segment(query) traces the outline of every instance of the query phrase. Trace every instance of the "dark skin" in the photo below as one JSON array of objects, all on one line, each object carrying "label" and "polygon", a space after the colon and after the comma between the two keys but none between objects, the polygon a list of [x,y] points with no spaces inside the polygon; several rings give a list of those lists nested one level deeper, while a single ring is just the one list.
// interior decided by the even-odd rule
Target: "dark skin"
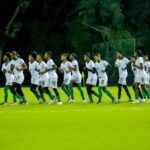
[{"label": "dark skin", "polygon": [[[27,69],[28,68],[26,64],[24,62],[21,67],[23,68],[17,68],[16,67],[17,71],[21,72],[19,71],[23,71]],[[18,58],[18,54],[16,52],[12,52],[14,53],[11,53],[11,57],[13,60],[17,60]],[[13,71],[14,67],[14,65],[11,65],[11,71]]]},{"label": "dark skin", "polygon": [[[41,72],[38,73],[41,75],[42,75],[50,71],[56,70],[57,68],[58,67],[54,64],[51,69],[46,69],[45,71]],[[46,60],[47,61],[48,61],[52,58],[46,53],[45,52],[45,56],[44,56]]]}]

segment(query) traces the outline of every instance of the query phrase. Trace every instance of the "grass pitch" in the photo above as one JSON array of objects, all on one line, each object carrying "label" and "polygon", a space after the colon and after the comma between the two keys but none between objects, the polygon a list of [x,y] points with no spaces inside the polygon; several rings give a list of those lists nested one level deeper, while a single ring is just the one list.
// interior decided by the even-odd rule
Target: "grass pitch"
[{"label": "grass pitch", "polygon": [[[47,105],[39,105],[33,94],[29,90],[29,88],[23,88],[25,94],[29,102],[29,106],[23,106],[19,105],[15,106],[0,106],[0,150],[68,150],[150,150],[150,104],[131,104],[127,102],[127,98],[123,92],[122,103],[112,105],[110,100],[104,94],[102,105],[90,104],[81,104],[79,92],[75,88],[75,96],[77,100],[75,104],[66,104],[67,98],[63,92],[59,89],[64,103],[62,106],[54,105],[51,106]],[[117,97],[117,88],[111,86],[110,91]],[[0,89],[1,101],[2,103],[3,97],[3,89]],[[132,94],[134,98],[134,95],[132,89],[131,90]],[[11,93],[9,100],[11,103]],[[97,101],[95,97],[95,102]]]}]

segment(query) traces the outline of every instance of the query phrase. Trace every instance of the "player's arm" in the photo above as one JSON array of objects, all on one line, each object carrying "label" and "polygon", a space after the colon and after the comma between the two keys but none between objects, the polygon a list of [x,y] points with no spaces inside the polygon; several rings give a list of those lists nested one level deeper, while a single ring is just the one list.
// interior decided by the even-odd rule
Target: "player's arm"
[{"label": "player's arm", "polygon": [[51,67],[53,68],[48,68],[44,71],[43,72],[39,72],[40,75],[42,75],[50,71],[56,70],[57,68],[57,66],[55,64]]},{"label": "player's arm", "polygon": [[105,72],[107,72],[113,67],[109,64],[108,64],[105,69],[106,70],[101,71],[104,73]]},{"label": "player's arm", "polygon": [[134,63],[133,62],[133,67],[135,67],[142,70],[143,68],[144,70],[144,64],[142,63],[140,63],[140,66],[139,66]]},{"label": "player's arm", "polygon": [[18,71],[23,71],[27,69],[28,68],[26,64],[27,63],[24,63],[20,66],[23,68],[17,68]]}]

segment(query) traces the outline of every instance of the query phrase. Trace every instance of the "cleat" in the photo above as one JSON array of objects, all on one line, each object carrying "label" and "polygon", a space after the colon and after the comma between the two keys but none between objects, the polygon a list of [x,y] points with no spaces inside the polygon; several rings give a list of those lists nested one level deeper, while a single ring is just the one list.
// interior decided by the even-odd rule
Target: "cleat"
[{"label": "cleat", "polygon": [[56,97],[56,95],[53,100],[54,102],[55,104],[57,99]]},{"label": "cleat", "polygon": [[9,105],[5,102],[0,104],[0,105],[7,106],[5,105]]},{"label": "cleat", "polygon": [[72,99],[70,99],[68,103],[70,104],[75,102],[74,101],[73,99]]},{"label": "cleat", "polygon": [[49,105],[51,105],[55,103],[52,99],[49,103]]},{"label": "cleat", "polygon": [[141,101],[137,100],[133,102],[131,103],[133,104],[139,104],[140,102]]},{"label": "cleat", "polygon": [[128,102],[133,102],[133,100],[131,99],[129,99]]},{"label": "cleat", "polygon": [[90,100],[89,104],[93,104],[95,102],[91,101]]},{"label": "cleat", "polygon": [[28,102],[22,102],[22,105],[28,105]]},{"label": "cleat", "polygon": [[82,103],[85,104],[86,102],[86,100],[82,100]]},{"label": "cleat", "polygon": [[58,105],[62,105],[63,103],[62,102],[58,102]]},{"label": "cleat", "polygon": [[17,105],[17,102],[12,102],[11,105],[13,106]]},{"label": "cleat", "polygon": [[143,99],[139,100],[141,103],[143,103],[147,101],[146,99]]},{"label": "cleat", "polygon": [[103,104],[99,101],[98,100],[97,105]]},{"label": "cleat", "polygon": [[112,104],[115,104],[116,102],[116,100],[114,99],[112,99]]}]

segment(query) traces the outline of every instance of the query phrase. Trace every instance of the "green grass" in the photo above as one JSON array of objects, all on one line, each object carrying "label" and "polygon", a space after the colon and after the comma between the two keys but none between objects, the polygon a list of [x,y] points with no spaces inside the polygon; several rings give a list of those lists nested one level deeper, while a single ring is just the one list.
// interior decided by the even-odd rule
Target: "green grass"
[{"label": "green grass", "polygon": [[[70,105],[66,103],[67,98],[61,90],[60,90],[64,103],[65,104],[61,106],[55,105],[50,106],[46,105],[39,105],[31,92],[30,94],[29,88],[24,88],[25,94],[30,104],[27,106],[23,106],[19,105],[15,106],[0,106],[0,150],[68,150],[134,150],[150,150],[150,144],[149,140],[150,134],[150,104],[136,104],[134,105],[127,102],[127,98],[124,93],[122,97],[123,101],[119,104],[112,105],[110,100],[105,96],[103,98],[103,104],[99,105],[81,104],[80,96],[78,91],[75,91],[77,100],[76,104]],[[109,88],[114,95],[117,96],[117,88],[113,87]],[[1,101],[2,103],[3,95],[3,89],[0,89]],[[11,93],[10,95],[9,102],[11,102]],[[132,89],[131,90],[133,97],[134,95]],[[96,103],[96,97],[95,100]]]}]

